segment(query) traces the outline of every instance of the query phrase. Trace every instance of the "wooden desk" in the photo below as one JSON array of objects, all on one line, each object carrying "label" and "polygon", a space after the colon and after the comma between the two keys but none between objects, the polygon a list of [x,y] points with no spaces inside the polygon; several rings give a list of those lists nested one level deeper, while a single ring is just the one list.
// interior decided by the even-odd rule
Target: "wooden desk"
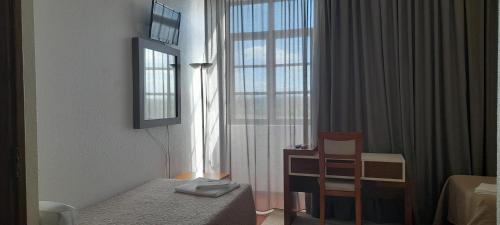
[{"label": "wooden desk", "polygon": [[[312,192],[317,191],[318,186],[317,179],[319,177],[318,152],[316,149],[284,149],[283,155],[284,175],[284,225],[291,225],[297,213],[293,210],[293,205],[295,201],[293,192]],[[362,171],[363,189],[404,189],[405,213],[405,225],[412,225],[412,201],[411,186],[406,179],[405,159],[399,154],[383,154],[363,153],[362,157],[363,169]],[[333,171],[327,171],[327,178],[341,178],[350,179],[353,172],[352,170],[337,170]]]}]

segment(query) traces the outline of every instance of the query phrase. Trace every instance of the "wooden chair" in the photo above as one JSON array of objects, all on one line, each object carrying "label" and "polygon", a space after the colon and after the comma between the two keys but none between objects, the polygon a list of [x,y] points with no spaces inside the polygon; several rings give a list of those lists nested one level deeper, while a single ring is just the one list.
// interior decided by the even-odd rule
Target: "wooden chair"
[{"label": "wooden chair", "polygon": [[[355,217],[356,225],[362,225],[361,185],[361,157],[363,142],[361,133],[337,133],[323,132],[319,134],[318,146],[320,161],[319,165],[320,177],[319,181],[320,191],[320,224],[325,225],[325,202],[327,196],[347,197],[351,197],[355,199]],[[326,178],[327,169],[333,170],[340,169],[342,170],[353,171],[354,176],[354,180],[350,179],[334,179]]]}]

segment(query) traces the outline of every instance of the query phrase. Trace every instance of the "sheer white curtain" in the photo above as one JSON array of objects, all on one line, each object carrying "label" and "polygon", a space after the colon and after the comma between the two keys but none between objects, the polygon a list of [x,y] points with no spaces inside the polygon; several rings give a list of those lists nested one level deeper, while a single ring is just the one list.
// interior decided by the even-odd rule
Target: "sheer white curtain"
[{"label": "sheer white curtain", "polygon": [[[226,153],[224,168],[230,171],[232,180],[243,183],[250,183],[253,187],[257,210],[264,211],[273,208],[282,208],[283,176],[282,150],[286,147],[308,143],[310,139],[309,98],[311,51],[311,38],[313,21],[313,0],[235,0],[217,1],[207,1],[209,7],[207,13],[209,36],[207,48],[211,59],[216,62],[222,87],[221,100],[224,103],[221,112],[222,123],[221,152]],[[300,207],[304,207],[303,202]]]}]

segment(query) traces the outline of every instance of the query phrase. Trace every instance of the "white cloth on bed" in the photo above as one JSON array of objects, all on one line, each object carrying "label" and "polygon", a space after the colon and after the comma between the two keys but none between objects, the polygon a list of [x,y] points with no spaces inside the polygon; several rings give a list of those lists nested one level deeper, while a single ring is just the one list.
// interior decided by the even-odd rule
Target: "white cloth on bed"
[{"label": "white cloth on bed", "polygon": [[[240,185],[236,183],[224,181],[208,179],[209,178],[197,178],[186,183],[181,185],[180,185],[175,188],[175,192],[194,195],[200,196],[211,197],[218,197],[237,189]],[[206,188],[209,186],[217,186],[213,188]]]},{"label": "white cloth on bed", "polygon": [[496,195],[497,191],[496,184],[481,183],[475,188],[474,192],[478,194],[485,194],[492,195]]}]

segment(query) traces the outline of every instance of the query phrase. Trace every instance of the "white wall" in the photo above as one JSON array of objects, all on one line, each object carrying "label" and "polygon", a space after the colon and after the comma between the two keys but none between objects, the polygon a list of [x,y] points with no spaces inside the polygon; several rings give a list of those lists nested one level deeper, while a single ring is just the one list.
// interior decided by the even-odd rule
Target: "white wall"
[{"label": "white wall", "polygon": [[181,75],[183,84],[182,107],[182,122],[180,125],[173,127],[171,139],[176,141],[172,143],[172,148],[177,150],[177,154],[171,158],[176,160],[172,161],[172,174],[177,174],[183,171],[201,171],[203,163],[202,152],[201,110],[200,76],[200,72],[199,68],[193,68],[188,64],[202,62],[204,55],[204,0],[168,0],[167,5],[172,8],[181,12],[181,22],[179,42],[178,48],[181,49]]},{"label": "white wall", "polygon": [[[37,78],[36,91],[38,127],[39,200],[51,200],[63,202],[79,207],[84,207],[112,196],[147,181],[164,175],[164,155],[159,143],[155,143],[144,130],[133,130],[132,125],[132,82],[131,59],[131,38],[137,36],[147,36],[151,0],[39,0],[34,3],[35,30],[36,70]],[[196,92],[198,83],[193,77],[196,72],[187,65],[202,56],[203,38],[203,0],[175,1],[167,1],[171,7],[183,12],[180,43],[182,67],[181,72],[182,124],[170,126],[171,175],[195,169],[201,154],[191,154],[199,151],[200,144],[199,121],[191,119],[199,117],[199,98]],[[166,127],[148,129],[154,136],[167,145]]]}]

